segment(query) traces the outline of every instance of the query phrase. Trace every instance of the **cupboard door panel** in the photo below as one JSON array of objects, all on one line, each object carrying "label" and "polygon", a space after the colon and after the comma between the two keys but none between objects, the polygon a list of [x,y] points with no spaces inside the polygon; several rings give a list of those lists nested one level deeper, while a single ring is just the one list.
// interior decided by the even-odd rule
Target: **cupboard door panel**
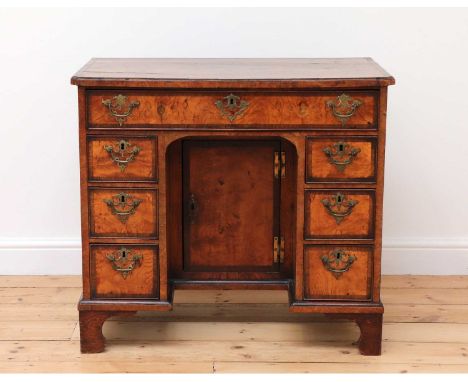
[{"label": "cupboard door panel", "polygon": [[279,181],[274,174],[274,154],[281,149],[278,141],[241,141],[225,140],[199,141],[193,140],[183,142],[183,152],[184,248],[184,271],[210,272],[219,271],[247,272],[252,271],[273,271],[278,269],[278,265],[274,263],[273,250],[273,238],[279,233]]}]

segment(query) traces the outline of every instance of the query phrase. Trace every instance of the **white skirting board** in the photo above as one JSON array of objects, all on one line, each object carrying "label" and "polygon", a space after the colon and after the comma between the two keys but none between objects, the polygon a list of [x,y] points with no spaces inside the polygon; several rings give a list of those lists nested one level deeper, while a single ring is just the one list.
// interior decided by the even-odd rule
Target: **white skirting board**
[{"label": "white skirting board", "polygon": [[[382,274],[440,275],[468,275],[468,238],[426,238],[408,239],[384,239],[382,266]],[[0,240],[0,275],[81,275],[81,241],[77,238],[45,239],[6,239]]]}]

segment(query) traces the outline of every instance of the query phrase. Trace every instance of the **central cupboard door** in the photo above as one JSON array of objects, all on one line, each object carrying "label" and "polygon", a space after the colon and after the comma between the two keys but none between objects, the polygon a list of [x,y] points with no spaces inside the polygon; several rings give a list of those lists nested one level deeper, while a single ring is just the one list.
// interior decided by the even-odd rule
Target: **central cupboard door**
[{"label": "central cupboard door", "polygon": [[280,229],[279,222],[280,179],[275,172],[275,159],[280,151],[280,142],[272,140],[188,140],[183,142],[183,222],[184,252],[183,267],[185,272],[242,272],[280,272],[275,252],[274,238],[279,236]]}]

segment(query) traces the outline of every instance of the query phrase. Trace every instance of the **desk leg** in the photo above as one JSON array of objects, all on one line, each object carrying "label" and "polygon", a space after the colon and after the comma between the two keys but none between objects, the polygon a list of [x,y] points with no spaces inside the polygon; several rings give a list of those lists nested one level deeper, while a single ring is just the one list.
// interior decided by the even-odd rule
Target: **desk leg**
[{"label": "desk leg", "polygon": [[382,329],[383,319],[383,313],[373,313],[369,314],[326,314],[328,317],[336,319],[345,319],[355,321],[359,327],[361,332],[360,337],[357,343],[359,347],[359,350],[362,355],[376,356],[381,355]]},{"label": "desk leg", "polygon": [[79,311],[80,335],[80,344],[82,353],[96,353],[103,352],[105,348],[105,339],[102,332],[102,327],[106,319],[110,318],[112,316],[127,316],[135,314],[137,312],[99,311]]}]

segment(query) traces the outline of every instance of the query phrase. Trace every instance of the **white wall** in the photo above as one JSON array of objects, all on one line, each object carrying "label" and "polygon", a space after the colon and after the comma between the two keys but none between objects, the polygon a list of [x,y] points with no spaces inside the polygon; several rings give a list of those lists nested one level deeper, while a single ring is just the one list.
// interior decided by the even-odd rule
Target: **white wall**
[{"label": "white wall", "polygon": [[394,76],[398,84],[390,88],[389,96],[384,228],[384,273],[427,273],[468,274],[468,9],[204,9],[122,9],[0,10],[0,196],[0,274],[31,273],[80,273],[79,240],[80,229],[79,206],[79,180],[76,88],[69,85],[69,78],[91,57],[338,57],[371,56]]}]

